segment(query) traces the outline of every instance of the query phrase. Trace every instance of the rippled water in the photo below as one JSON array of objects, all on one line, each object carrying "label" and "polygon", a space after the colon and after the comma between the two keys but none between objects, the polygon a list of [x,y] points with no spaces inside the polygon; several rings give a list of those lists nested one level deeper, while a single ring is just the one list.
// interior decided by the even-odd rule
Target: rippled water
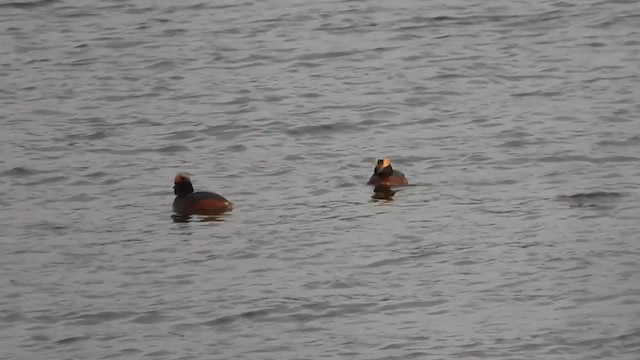
[{"label": "rippled water", "polygon": [[[73,0],[17,2],[0,2],[0,151],[0,280],[0,359],[462,359],[638,359],[640,352],[640,245],[638,235],[640,167],[640,2],[630,1],[373,1],[86,1]],[[220,218],[177,223],[171,219],[172,179],[177,171],[191,172],[196,189],[220,192],[236,204],[233,212]],[[376,200],[366,183],[377,157],[389,156],[414,185],[399,190],[391,201]]]}]

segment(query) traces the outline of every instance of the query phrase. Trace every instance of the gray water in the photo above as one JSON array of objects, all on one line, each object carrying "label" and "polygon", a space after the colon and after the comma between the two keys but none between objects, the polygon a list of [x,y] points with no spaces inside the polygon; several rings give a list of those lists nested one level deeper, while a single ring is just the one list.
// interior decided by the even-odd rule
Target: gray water
[{"label": "gray water", "polygon": [[[0,285],[0,359],[640,359],[640,103],[640,2],[635,0],[499,1],[212,1],[78,0],[2,2],[0,6]],[[219,192],[235,203],[234,211],[222,217],[175,222],[171,216],[173,176],[179,171],[192,173],[195,189]],[[389,200],[374,199],[367,183],[377,157],[388,157],[412,182]]]}]

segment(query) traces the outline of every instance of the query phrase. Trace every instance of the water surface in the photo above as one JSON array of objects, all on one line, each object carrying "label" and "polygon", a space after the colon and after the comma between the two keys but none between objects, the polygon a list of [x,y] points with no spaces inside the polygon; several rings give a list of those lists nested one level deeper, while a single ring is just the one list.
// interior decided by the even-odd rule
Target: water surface
[{"label": "water surface", "polygon": [[[640,351],[640,274],[638,233],[640,166],[640,4],[636,1],[395,1],[249,1],[243,2],[50,0],[10,2],[0,3],[0,192],[0,359],[322,359],[636,359]],[[195,188],[219,192],[236,204],[233,213],[206,221],[174,222],[171,216],[172,178],[179,171],[191,172]],[[414,185],[398,190],[391,200],[377,199],[365,184],[378,157],[390,157]]]}]

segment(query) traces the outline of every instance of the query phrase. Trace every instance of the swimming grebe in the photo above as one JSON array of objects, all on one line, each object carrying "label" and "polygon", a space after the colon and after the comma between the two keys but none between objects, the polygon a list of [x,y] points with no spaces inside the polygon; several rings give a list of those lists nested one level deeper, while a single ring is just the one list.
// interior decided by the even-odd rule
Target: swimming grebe
[{"label": "swimming grebe", "polygon": [[211,192],[195,192],[189,177],[183,174],[177,174],[174,180],[174,192],[176,197],[173,203],[173,211],[181,215],[214,215],[222,213],[232,209],[233,204],[221,195]]},{"label": "swimming grebe", "polygon": [[367,185],[382,186],[397,186],[408,185],[408,181],[403,173],[399,171],[392,168],[390,160],[386,158],[382,159],[378,159],[376,165],[374,169],[374,173],[368,181]]}]

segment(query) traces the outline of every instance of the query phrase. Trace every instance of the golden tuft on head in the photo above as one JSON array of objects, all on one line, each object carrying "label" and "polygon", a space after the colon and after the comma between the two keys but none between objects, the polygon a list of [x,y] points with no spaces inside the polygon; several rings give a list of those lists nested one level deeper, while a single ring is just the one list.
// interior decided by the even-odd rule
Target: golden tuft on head
[{"label": "golden tuft on head", "polygon": [[390,159],[386,158],[382,158],[384,159],[378,159],[376,162],[376,169],[377,167],[380,171],[381,170],[391,165],[391,163]]},{"label": "golden tuft on head", "polygon": [[183,173],[179,173],[175,176],[174,181],[175,184],[184,183],[189,183],[191,182],[190,178],[187,174]]}]

